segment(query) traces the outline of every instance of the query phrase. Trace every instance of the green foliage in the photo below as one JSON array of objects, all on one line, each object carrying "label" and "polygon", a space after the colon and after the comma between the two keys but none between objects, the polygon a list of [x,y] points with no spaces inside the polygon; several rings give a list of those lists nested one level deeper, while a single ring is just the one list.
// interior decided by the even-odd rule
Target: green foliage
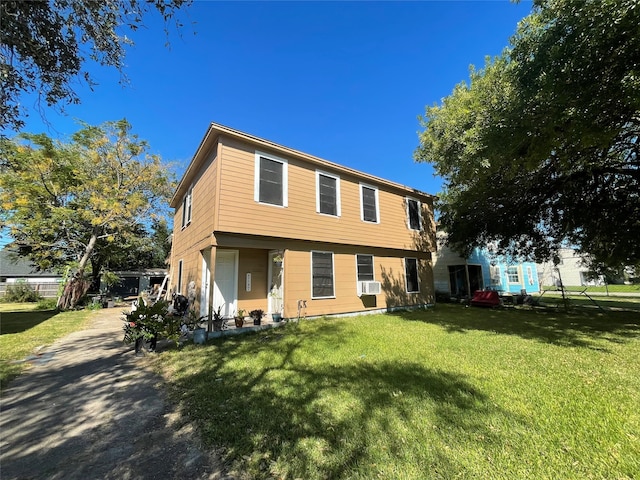
[{"label": "green foliage", "polygon": [[[12,140],[0,140],[3,163],[0,167],[0,222],[8,227],[21,254],[26,255],[41,269],[74,267],[68,274],[69,281],[82,280],[89,261],[92,262],[94,274],[98,275],[107,258],[130,255],[130,245],[143,243],[137,239],[145,231],[144,224],[165,214],[167,200],[173,189],[171,174],[158,157],[150,154],[148,144],[132,133],[130,125],[125,119],[96,127],[86,125],[74,135],[69,143],[55,141],[43,134],[23,134]],[[85,294],[79,287],[72,297],[77,301]]]},{"label": "green foliage", "polygon": [[637,478],[640,474],[640,411],[640,379],[636,373],[640,346],[638,314],[577,309],[572,314],[513,309],[498,310],[469,308],[459,305],[440,305],[427,311],[301,322],[254,335],[213,340],[203,347],[169,351],[160,356],[174,399],[190,412],[207,445],[218,448],[233,468],[247,478],[362,479],[556,479]]},{"label": "green foliage", "polygon": [[560,245],[567,241],[593,256],[596,263],[613,266],[637,263],[640,258],[640,126],[640,13],[636,0],[602,1],[567,0],[562,2],[539,0],[534,3],[533,13],[520,23],[508,49],[499,57],[487,60],[484,69],[471,71],[469,86],[463,82],[439,105],[428,107],[421,123],[424,128],[415,157],[417,161],[431,162],[446,182],[439,205],[441,226],[448,232],[450,243],[465,255],[473,248],[495,241],[501,253],[543,259],[552,257]]},{"label": "green foliage", "polygon": [[102,309],[102,304],[99,302],[94,302],[92,301],[87,304],[85,308],[88,310],[93,311],[99,310]]},{"label": "green foliage", "polygon": [[152,304],[146,304],[140,300],[136,309],[130,312],[125,314],[123,329],[125,333],[124,339],[125,343],[131,343],[140,337],[150,341],[155,335],[177,341],[180,337],[181,333],[180,329],[182,321],[181,317],[170,315],[168,313],[168,301],[160,300]]},{"label": "green foliage", "polygon": [[42,297],[26,282],[17,282],[12,284],[7,284],[5,296],[5,301],[10,302],[15,302],[19,303],[26,302],[38,302]]},{"label": "green foliage", "polygon": [[126,47],[134,44],[124,29],[134,31],[142,25],[143,16],[150,11],[157,10],[163,17],[166,25],[183,6],[190,4],[190,0],[118,0],[107,2],[98,2],[86,0],[26,1],[6,0],[0,3],[0,17],[2,21],[0,32],[0,70],[3,81],[0,106],[0,128],[11,127],[17,131],[25,122],[20,118],[27,113],[20,103],[21,96],[26,93],[37,92],[41,101],[49,106],[60,104],[76,104],[81,101],[74,90],[74,83],[83,78],[90,86],[94,85],[88,71],[82,67],[88,61],[115,68],[123,75],[122,81],[127,82],[124,73]]},{"label": "green foliage", "polygon": [[56,299],[50,298],[44,298],[39,300],[35,308],[37,310],[47,310],[45,311],[55,310],[57,302]]},{"label": "green foliage", "polygon": [[101,276],[101,280],[108,286],[110,287],[116,284],[121,280],[119,276],[113,272],[109,271],[104,271]]},{"label": "green foliage", "polygon": [[197,328],[202,328],[204,322],[207,318],[207,316],[199,316],[196,310],[192,309],[187,312],[187,315],[181,318],[181,323],[185,325],[188,330],[193,330]]}]

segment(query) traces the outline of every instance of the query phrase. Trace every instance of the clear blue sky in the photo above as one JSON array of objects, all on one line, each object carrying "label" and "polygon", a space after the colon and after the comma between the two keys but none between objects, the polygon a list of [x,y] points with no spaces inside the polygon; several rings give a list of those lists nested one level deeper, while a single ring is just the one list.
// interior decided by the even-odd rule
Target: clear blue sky
[{"label": "clear blue sky", "polygon": [[76,118],[92,124],[126,117],[140,137],[149,141],[153,152],[174,163],[178,177],[184,172],[210,122],[220,123],[347,166],[437,195],[442,185],[428,164],[414,164],[412,154],[418,144],[419,116],[426,106],[440,102],[459,82],[468,79],[469,65],[483,66],[485,56],[499,55],[516,29],[517,22],[531,12],[531,1],[512,2],[506,1],[339,2],[219,2],[197,1],[180,16],[185,27],[170,32],[168,49],[162,23],[157,15],[146,19],[146,27],[130,34],[136,45],[128,51],[126,73],[131,83],[124,87],[118,84],[119,75],[115,70],[91,66],[90,70],[98,84],[92,91],[82,84],[77,87],[83,103],[66,108],[67,116],[48,110],[45,116],[51,125],[47,128],[34,108],[24,131],[43,132],[62,138],[78,129]]}]

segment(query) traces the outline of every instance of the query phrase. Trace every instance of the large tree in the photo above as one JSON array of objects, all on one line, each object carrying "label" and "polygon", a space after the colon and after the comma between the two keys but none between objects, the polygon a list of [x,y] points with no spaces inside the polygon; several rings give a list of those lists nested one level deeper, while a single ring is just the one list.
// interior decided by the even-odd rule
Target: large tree
[{"label": "large tree", "polygon": [[68,143],[54,141],[44,134],[21,134],[14,140],[2,140],[0,172],[0,226],[8,227],[17,247],[41,268],[66,268],[69,274],[65,292],[59,300],[59,308],[74,308],[89,286],[87,271],[91,261],[98,269],[102,267],[110,251],[114,256],[130,245],[136,246],[136,238],[142,228],[165,213],[168,198],[173,189],[171,174],[159,157],[150,154],[148,144],[133,134],[127,120],[123,120],[98,126],[86,126],[74,134]]},{"label": "large tree", "polygon": [[[151,222],[135,223],[126,229],[122,229],[117,241],[111,241],[107,238],[99,239],[96,245],[95,254],[90,258],[91,268],[91,280],[92,288],[99,288],[101,279],[107,274],[119,271],[135,271],[150,268],[167,268],[167,263],[170,253],[171,245],[170,241],[171,235],[167,221],[165,217],[156,217]],[[116,275],[109,275],[113,278]]]},{"label": "large tree", "polygon": [[432,163],[445,182],[439,205],[441,225],[448,231],[450,243],[461,252],[495,241],[502,252],[542,259],[552,257],[558,246],[567,243],[577,246],[598,263],[606,265],[634,264],[640,262],[640,162],[638,141],[640,133],[640,7],[636,0],[535,0],[531,15],[521,21],[508,47],[499,57],[487,60],[483,70],[471,70],[470,83],[460,83],[440,105],[429,106],[421,120],[423,128],[415,160]]},{"label": "large tree", "polygon": [[79,103],[80,99],[75,92],[73,84],[82,79],[92,85],[92,81],[85,64],[89,61],[115,68],[126,78],[123,71],[126,46],[134,44],[128,34],[142,26],[144,15],[155,9],[163,16],[166,26],[181,7],[190,4],[192,0],[117,0],[105,1],[83,0],[3,0],[0,4],[0,76],[2,80],[0,95],[0,128],[10,127],[17,131],[25,124],[22,119],[26,113],[20,101],[24,93],[36,93],[41,101],[49,106]]}]

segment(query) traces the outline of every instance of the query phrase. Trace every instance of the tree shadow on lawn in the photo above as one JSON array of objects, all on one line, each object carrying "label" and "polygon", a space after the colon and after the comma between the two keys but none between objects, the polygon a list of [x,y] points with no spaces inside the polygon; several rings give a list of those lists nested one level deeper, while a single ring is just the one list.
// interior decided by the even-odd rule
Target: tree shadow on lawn
[{"label": "tree shadow on lawn", "polygon": [[47,310],[45,311],[4,312],[0,313],[1,318],[0,327],[0,335],[20,333],[30,329],[58,314],[58,310]]},{"label": "tree shadow on lawn", "polygon": [[[453,430],[475,445],[478,438],[485,438],[495,445],[502,441],[488,426],[493,415],[512,415],[503,411],[461,375],[427,367],[417,362],[373,362],[354,354],[353,359],[339,360],[316,354],[315,348],[322,343],[335,344],[340,338],[339,325],[329,323],[309,332],[290,329],[275,333],[259,333],[256,338],[216,340],[200,350],[201,367],[194,373],[173,381],[173,392],[183,396],[184,404],[198,419],[202,435],[207,442],[225,446],[225,458],[237,468],[270,478],[350,478],[374,473],[370,466],[382,446],[390,459],[409,455],[427,473],[437,464],[440,474],[453,476],[461,468],[445,447]],[[224,367],[229,361],[243,366],[248,361],[251,367]],[[302,358],[295,353],[303,349],[307,356]],[[441,435],[444,440],[433,442]]]},{"label": "tree shadow on lawn", "polygon": [[426,311],[404,311],[391,313],[406,320],[427,322],[438,325],[451,332],[466,332],[472,330],[480,330],[509,335],[516,335],[522,338],[536,340],[561,346],[582,347],[603,351],[607,351],[602,342],[623,343],[640,336],[640,316],[632,312],[608,312],[604,313],[586,309],[574,309],[568,312],[561,311],[513,309],[493,309],[444,303]]}]

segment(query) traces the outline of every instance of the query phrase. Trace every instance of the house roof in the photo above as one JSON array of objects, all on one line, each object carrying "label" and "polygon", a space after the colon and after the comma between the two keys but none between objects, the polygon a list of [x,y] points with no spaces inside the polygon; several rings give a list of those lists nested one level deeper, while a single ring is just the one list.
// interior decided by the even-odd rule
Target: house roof
[{"label": "house roof", "polygon": [[6,247],[0,250],[0,277],[57,277],[61,275],[51,271],[38,270],[36,265],[26,258],[17,255],[16,251]]},{"label": "house roof", "polygon": [[204,153],[217,142],[218,138],[222,135],[249,143],[259,148],[268,150],[278,154],[303,160],[309,163],[323,167],[339,173],[351,175],[368,182],[405,192],[417,196],[435,198],[435,196],[404,185],[337,164],[279,144],[212,122],[209,126],[175,192],[170,204],[173,209],[177,206],[188,189],[201,166],[206,159]]}]

